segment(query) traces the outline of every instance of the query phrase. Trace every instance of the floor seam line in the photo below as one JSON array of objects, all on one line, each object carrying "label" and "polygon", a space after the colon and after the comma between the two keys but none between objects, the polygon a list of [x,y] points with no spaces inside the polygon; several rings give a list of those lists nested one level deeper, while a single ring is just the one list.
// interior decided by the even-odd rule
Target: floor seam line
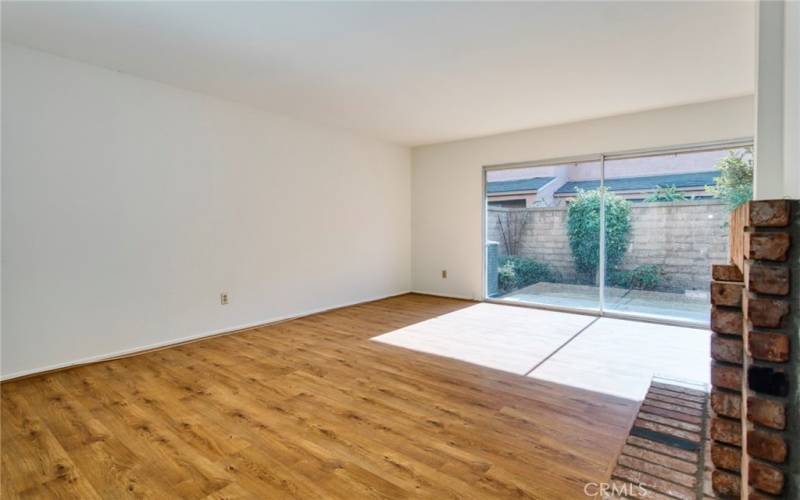
[{"label": "floor seam line", "polygon": [[547,356],[539,362],[533,366],[530,370],[526,372],[523,376],[527,376],[551,358],[562,349],[565,347],[600,319],[602,317],[595,317],[592,321],[582,328],[565,342],[562,344]]}]

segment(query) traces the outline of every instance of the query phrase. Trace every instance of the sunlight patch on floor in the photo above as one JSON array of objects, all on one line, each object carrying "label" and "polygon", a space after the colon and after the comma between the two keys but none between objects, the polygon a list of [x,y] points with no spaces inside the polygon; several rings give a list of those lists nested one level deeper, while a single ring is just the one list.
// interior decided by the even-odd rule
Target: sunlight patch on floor
[{"label": "sunlight patch on floor", "polygon": [[669,379],[674,383],[681,380],[697,384],[709,384],[710,369],[709,332],[704,330],[607,318],[601,318],[529,375],[535,378],[633,399],[640,400],[644,398],[653,375]]},{"label": "sunlight patch on floor", "polygon": [[677,381],[684,380],[693,387],[709,383],[709,331],[608,318],[597,319],[589,316],[537,309],[482,303],[374,337],[374,341],[463,361],[547,381],[637,400],[642,400],[654,375]]},{"label": "sunlight patch on floor", "polygon": [[525,374],[592,321],[594,317],[545,310],[481,303],[376,337],[372,340],[401,347],[460,360],[521,375]]}]

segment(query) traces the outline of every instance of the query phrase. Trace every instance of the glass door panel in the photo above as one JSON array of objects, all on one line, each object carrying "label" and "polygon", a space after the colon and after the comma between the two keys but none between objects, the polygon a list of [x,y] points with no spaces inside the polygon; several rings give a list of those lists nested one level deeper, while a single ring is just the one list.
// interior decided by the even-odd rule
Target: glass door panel
[{"label": "glass door panel", "polygon": [[747,149],[692,152],[606,160],[604,165],[606,194],[606,256],[604,298],[604,310],[666,319],[708,323],[710,310],[709,291],[711,264],[726,262],[728,258],[728,215],[731,205],[737,197],[748,198],[751,187],[749,178],[740,179],[732,192],[726,187],[721,194],[716,188],[721,166],[732,161],[745,163],[750,160]]},{"label": "glass door panel", "polygon": [[600,295],[599,284],[601,169],[600,160],[531,167],[486,171],[486,296],[505,301],[554,307],[600,311]]}]

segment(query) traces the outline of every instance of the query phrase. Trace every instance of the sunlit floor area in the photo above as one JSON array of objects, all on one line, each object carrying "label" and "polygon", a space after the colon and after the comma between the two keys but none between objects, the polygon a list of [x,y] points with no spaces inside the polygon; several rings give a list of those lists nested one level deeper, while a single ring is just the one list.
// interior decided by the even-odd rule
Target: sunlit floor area
[{"label": "sunlit floor area", "polygon": [[[703,323],[708,323],[710,315],[710,302],[707,292],[691,290],[684,293],[627,289],[612,287],[605,287],[605,305],[606,310],[650,316],[667,319],[675,319]],[[563,307],[593,309],[598,307],[598,288],[593,286],[558,283],[541,282],[512,292],[497,298],[509,301]]]},{"label": "sunlit floor area", "polygon": [[379,342],[456,359],[525,376],[606,394],[637,400],[642,400],[653,376],[685,382],[693,387],[704,386],[709,382],[709,332],[705,330],[574,314],[523,307],[482,303],[387,333],[372,339]]}]

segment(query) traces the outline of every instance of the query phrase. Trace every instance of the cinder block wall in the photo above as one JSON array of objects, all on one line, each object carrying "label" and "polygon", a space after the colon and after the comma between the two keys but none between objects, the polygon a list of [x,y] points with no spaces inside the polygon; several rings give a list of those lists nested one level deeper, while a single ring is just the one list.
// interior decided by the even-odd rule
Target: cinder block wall
[{"label": "cinder block wall", "polygon": [[800,211],[795,200],[752,201],[741,209],[744,228],[732,228],[744,232],[742,253],[744,257],[739,265],[713,265],[711,291],[712,312],[711,319],[712,391],[710,402],[712,408],[710,457],[715,468],[712,474],[712,488],[721,497],[744,498],[798,498],[798,414],[798,367],[797,352],[799,317],[797,285],[800,281],[798,266],[800,259]]},{"label": "cinder block wall", "polygon": [[[694,289],[706,290],[711,277],[710,272],[712,263],[726,260],[728,252],[728,207],[715,200],[686,201],[632,204],[630,242],[621,266],[625,270],[645,264],[655,264],[661,266],[664,273],[664,286],[678,290]],[[487,215],[487,239],[500,242],[500,252],[504,255],[506,251],[498,222],[498,216],[503,217],[510,209],[527,213],[527,222],[520,243],[521,255],[551,265],[568,281],[575,280],[576,274],[567,233],[567,207],[517,209],[489,208]]]}]

